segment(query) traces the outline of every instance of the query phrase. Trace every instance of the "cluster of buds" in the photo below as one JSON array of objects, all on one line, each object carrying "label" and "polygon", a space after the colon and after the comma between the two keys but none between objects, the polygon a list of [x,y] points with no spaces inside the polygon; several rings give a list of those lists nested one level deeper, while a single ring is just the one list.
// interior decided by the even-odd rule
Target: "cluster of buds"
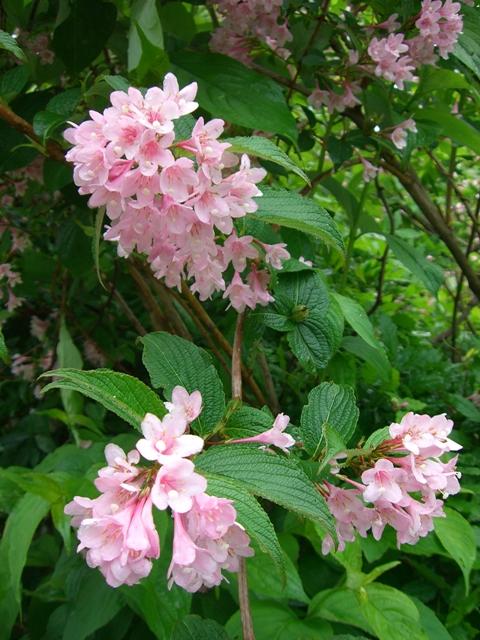
[{"label": "cluster of buds", "polygon": [[[188,433],[189,425],[201,414],[202,398],[199,390],[189,394],[183,387],[174,387],[171,402],[165,403],[168,412],[162,419],[147,413],[141,425],[143,436],[136,444],[136,448],[127,455],[116,444],[108,444],[105,453],[108,465],[99,471],[94,484],[101,494],[95,499],[77,496],[65,507],[65,513],[72,516],[72,525],[78,528],[79,551],[84,553],[88,565],[99,569],[110,586],[133,585],[150,573],[153,560],[160,556],[159,536],[154,523],[153,508],[172,511],[174,523],[173,552],[168,574],[170,586],[174,583],[191,592],[219,585],[223,578],[223,570],[238,572],[240,558],[253,555],[249,537],[237,520],[236,510],[230,500],[208,495],[206,478],[195,472],[195,464],[190,458],[204,449],[204,441],[201,437]],[[278,446],[284,449],[294,444],[293,437],[283,433],[289,418],[280,413],[271,429],[252,439],[245,439],[237,442],[251,441]],[[149,466],[140,466],[141,457],[149,462]]]},{"label": "cluster of buds", "polygon": [[[449,438],[454,423],[443,414],[432,417],[410,413],[404,416],[400,423],[392,423],[389,428],[390,439],[383,442],[374,452],[376,459],[373,465],[363,469],[359,481],[339,474],[339,459],[332,460],[332,473],[354,488],[340,488],[327,481],[321,487],[330,510],[335,519],[339,551],[343,551],[346,542],[353,541],[357,533],[364,538],[370,529],[375,539],[380,539],[387,524],[396,531],[398,544],[413,544],[433,530],[433,518],[444,516],[443,501],[437,497],[439,493],[444,498],[459,492],[460,488],[458,480],[460,475],[456,470],[457,455],[445,462],[439,458],[446,453],[460,450],[461,446]],[[323,551],[326,555],[336,547],[332,537],[327,535],[323,541]]]},{"label": "cluster of buds", "polygon": [[[155,276],[164,279],[166,286],[180,288],[182,278],[192,279],[191,290],[205,300],[216,291],[222,291],[237,311],[268,304],[272,299],[268,292],[269,272],[257,266],[262,262],[281,269],[281,261],[289,256],[283,245],[265,245],[248,236],[237,238],[233,221],[255,211],[258,206],[255,199],[262,194],[256,185],[265,175],[264,169],[252,168],[247,154],[239,158],[229,151],[230,143],[219,140],[225,123],[217,118],[208,122],[199,117],[188,139],[176,139],[174,121],[194,111],[198,105],[194,100],[198,86],[194,82],[180,90],[174,74],[167,74],[162,88],[150,88],[145,95],[133,87],[126,92],[116,91],[110,95],[111,106],[102,113],[90,111],[91,119],[67,130],[64,137],[75,146],[65,155],[74,165],[74,179],[81,194],[90,194],[90,207],[104,206],[112,224],[105,233],[105,239],[117,242],[119,255],[127,256],[135,250],[146,255]],[[231,287],[227,288],[223,275],[232,262],[236,275]],[[252,266],[245,285],[240,274],[247,266]]]}]

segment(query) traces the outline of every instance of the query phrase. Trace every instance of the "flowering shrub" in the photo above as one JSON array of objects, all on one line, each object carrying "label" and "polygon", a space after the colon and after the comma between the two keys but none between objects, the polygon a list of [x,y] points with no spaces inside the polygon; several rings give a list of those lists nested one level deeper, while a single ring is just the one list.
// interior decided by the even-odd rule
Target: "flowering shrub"
[{"label": "flowering shrub", "polygon": [[381,640],[475,640],[480,626],[477,545],[480,502],[478,471],[480,284],[478,260],[480,121],[478,106],[480,16],[478,2],[443,0],[179,1],[70,0],[66,2],[5,3],[0,14],[0,378],[2,427],[0,431],[0,640],[210,639],[229,640],[377,638]]}]

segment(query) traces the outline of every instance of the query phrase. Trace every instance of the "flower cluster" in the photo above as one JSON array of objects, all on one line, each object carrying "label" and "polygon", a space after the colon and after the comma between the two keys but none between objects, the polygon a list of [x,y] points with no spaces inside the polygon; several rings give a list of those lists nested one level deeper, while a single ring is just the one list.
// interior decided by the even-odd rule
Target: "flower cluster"
[{"label": "flower cluster", "polygon": [[[460,491],[458,479],[460,475],[456,470],[457,455],[444,463],[440,458],[443,454],[461,449],[460,445],[449,438],[454,423],[443,414],[432,417],[408,412],[399,423],[391,424],[389,428],[390,439],[384,442],[376,451],[383,455],[375,461],[374,466],[366,469],[361,474],[361,482],[340,476],[354,488],[340,488],[326,481],[322,488],[330,510],[335,518],[340,552],[345,548],[345,543],[354,540],[357,532],[364,538],[370,529],[375,539],[380,539],[387,524],[396,530],[398,544],[413,544],[433,530],[433,518],[443,516],[443,501],[437,497],[438,492],[445,498]],[[323,543],[323,553],[328,553],[335,548],[332,536],[325,536]],[[339,473],[339,463],[336,459],[331,473]]]},{"label": "flower cluster", "polygon": [[[199,390],[190,394],[183,388],[178,386],[173,389],[171,402],[164,403],[168,413],[161,419],[150,413],[146,414],[141,425],[143,437],[137,441],[136,448],[127,455],[116,444],[108,444],[105,450],[107,466],[99,470],[95,485],[101,494],[94,499],[77,496],[65,507],[65,513],[72,516],[71,524],[78,528],[79,551],[84,553],[89,566],[99,568],[110,586],[116,587],[122,584],[132,585],[150,573],[153,559],[160,557],[159,538],[152,515],[153,507],[162,510],[169,508],[173,515],[174,527],[172,560],[168,571],[169,585],[175,583],[190,592],[219,585],[223,578],[222,571],[238,571],[240,558],[253,555],[248,534],[238,522],[235,508],[230,500],[207,495],[207,479],[195,472],[195,464],[190,458],[203,450],[204,442],[202,438],[187,432],[190,424],[201,414],[202,398]],[[279,413],[271,429],[255,437],[232,442],[256,442],[277,446],[285,451],[295,443],[290,435],[283,433],[289,422],[289,417]],[[139,465],[141,457],[153,464],[146,466]]]},{"label": "flower cluster", "polygon": [[389,20],[376,28],[387,28],[391,35],[381,39],[375,37],[371,40],[368,50],[369,55],[376,64],[375,74],[395,83],[402,90],[406,81],[416,81],[415,70],[422,64],[433,65],[437,60],[437,52],[445,60],[453,50],[463,27],[463,20],[460,14],[461,4],[450,0],[423,0],[420,13],[415,23],[419,31],[417,35],[407,40],[404,33],[391,33],[400,28],[400,24],[396,21],[397,14],[390,16]]},{"label": "flower cluster", "polygon": [[345,109],[354,107],[361,102],[356,96],[360,93],[361,88],[358,82],[351,82],[345,81],[342,88],[342,92],[338,92],[331,90],[322,90],[318,87],[312,92],[308,98],[308,102],[316,109],[320,108],[322,105],[326,105],[329,113],[337,112],[342,113]]},{"label": "flower cluster", "polygon": [[212,50],[237,59],[248,66],[252,60],[252,51],[257,43],[262,43],[283,59],[287,59],[291,53],[284,45],[292,39],[287,23],[281,20],[280,15],[283,0],[218,0],[213,3],[223,18],[221,25],[214,31],[210,44]]},{"label": "flower cluster", "polygon": [[[267,270],[257,270],[257,264],[264,255],[267,264],[272,251],[281,259],[269,261],[276,268],[281,268],[281,260],[289,256],[285,250],[282,255],[273,247],[258,242],[256,248],[252,236],[237,238],[232,221],[258,209],[255,199],[262,194],[256,185],[265,175],[264,169],[252,168],[247,154],[242,156],[237,171],[238,157],[229,151],[230,144],[219,140],[224,128],[224,121],[217,119],[205,123],[202,117],[198,119],[188,139],[175,140],[174,121],[196,110],[196,82],[180,90],[175,75],[166,74],[162,89],[155,87],[148,90],[145,95],[133,87],[126,92],[116,91],[111,94],[111,106],[101,113],[90,111],[91,119],[67,130],[64,137],[75,146],[67,152],[67,159],[74,164],[74,179],[81,194],[90,194],[89,203],[91,207],[105,206],[111,223],[105,234],[105,239],[117,242],[119,255],[127,256],[134,250],[146,254],[155,276],[164,279],[166,286],[180,288],[183,277],[192,279],[191,289],[204,301],[216,291],[223,291],[237,310],[268,303],[271,299],[267,291],[269,276]],[[223,275],[232,262],[235,272],[234,282],[227,290]],[[246,285],[239,274],[247,267],[247,260],[254,262]],[[224,244],[220,244],[219,234],[226,237]]]}]

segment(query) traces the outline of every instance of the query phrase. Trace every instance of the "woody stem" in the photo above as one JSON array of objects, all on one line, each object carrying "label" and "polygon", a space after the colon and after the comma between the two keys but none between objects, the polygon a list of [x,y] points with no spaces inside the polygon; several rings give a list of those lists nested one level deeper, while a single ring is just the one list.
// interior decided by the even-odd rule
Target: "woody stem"
[{"label": "woody stem", "polygon": [[[247,576],[245,559],[240,557],[240,563],[238,577],[239,603],[243,635],[243,640],[255,640],[253,625],[249,601],[249,596]],[[232,395],[233,399],[242,400],[242,379],[241,356],[244,318],[244,314],[240,313],[237,318],[233,347],[232,358]]]}]

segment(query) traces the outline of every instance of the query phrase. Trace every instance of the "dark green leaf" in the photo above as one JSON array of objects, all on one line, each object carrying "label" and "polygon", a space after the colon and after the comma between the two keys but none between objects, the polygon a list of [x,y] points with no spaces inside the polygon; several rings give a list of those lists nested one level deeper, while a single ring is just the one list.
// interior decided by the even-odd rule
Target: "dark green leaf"
[{"label": "dark green leaf", "polygon": [[104,369],[99,369],[92,371],[82,371],[71,369],[58,369],[42,375],[57,378],[43,389],[44,393],[55,388],[74,390],[101,403],[105,407],[133,426],[138,429],[146,413],[150,412],[158,416],[164,415],[166,411],[158,395],[139,380],[131,376]]},{"label": "dark green leaf", "polygon": [[242,483],[244,487],[256,495],[263,497],[303,516],[317,521],[326,531],[332,531],[332,519],[323,499],[303,471],[293,459],[263,451],[257,445],[241,444],[212,447],[195,459],[198,469],[229,477]]},{"label": "dark green leaf", "polygon": [[298,230],[319,238],[327,244],[343,253],[344,247],[342,237],[330,215],[322,208],[312,200],[293,192],[271,187],[261,186],[263,195],[257,199],[258,209],[255,213],[249,215],[261,221]]},{"label": "dark green leaf", "polygon": [[221,625],[213,620],[208,619],[204,619],[197,615],[188,615],[175,626],[171,640],[229,640],[229,637]]},{"label": "dark green leaf", "polygon": [[20,60],[25,61],[26,59],[25,55],[23,51],[19,46],[15,38],[8,33],[0,29],[0,48],[7,51],[11,53]]},{"label": "dark green leaf", "polygon": [[308,403],[303,409],[301,417],[301,430],[305,448],[313,456],[318,454],[320,447],[325,446],[328,441],[325,431],[326,427],[333,429],[347,445],[355,430],[359,414],[353,389],[345,385],[340,385],[325,382],[312,390],[308,397]]},{"label": "dark green leaf", "polygon": [[171,57],[177,74],[183,83],[198,81],[198,103],[213,115],[242,126],[282,134],[293,140],[297,138],[297,131],[293,117],[288,107],[282,90],[277,83],[260,75],[231,58],[217,54],[181,51],[173,53]]},{"label": "dark green leaf", "polygon": [[451,557],[459,566],[463,574],[465,582],[465,587],[468,595],[470,573],[473,567],[476,557],[476,544],[475,533],[468,521],[458,512],[450,508],[445,508],[446,518],[435,518],[435,532],[443,546]]},{"label": "dark green leaf", "polygon": [[203,350],[188,341],[164,332],[155,332],[140,338],[143,345],[143,362],[149,373],[152,385],[156,388],[162,388],[168,395],[176,385],[184,386],[190,393],[196,390],[201,391],[203,402],[202,413],[192,425],[192,428],[204,437],[213,430],[223,416],[225,409],[225,399],[222,382],[208,354]]}]

